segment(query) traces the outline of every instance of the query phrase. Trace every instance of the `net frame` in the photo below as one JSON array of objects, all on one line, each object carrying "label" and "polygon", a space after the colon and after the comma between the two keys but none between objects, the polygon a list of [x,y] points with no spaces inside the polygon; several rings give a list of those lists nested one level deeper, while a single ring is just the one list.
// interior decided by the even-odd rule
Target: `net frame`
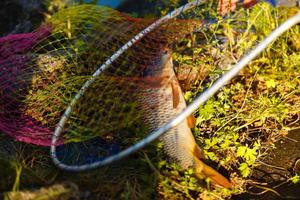
[{"label": "net frame", "polygon": [[260,54],[272,42],[289,29],[300,22],[300,12],[286,21],[276,29],[240,60],[237,64],[233,65],[231,69],[222,76],[209,88],[205,91],[190,104],[188,105],[186,109],[166,124],[155,131],[152,132],[146,137],[140,141],[124,150],[114,155],[107,157],[102,160],[91,163],[79,165],[68,165],[61,162],[58,158],[56,149],[59,138],[62,133],[64,126],[72,112],[72,108],[76,105],[77,101],[83,96],[85,92],[93,83],[98,76],[105,70],[121,55],[128,49],[150,32],[165,22],[176,17],[176,16],[205,2],[204,0],[196,0],[182,6],[156,21],[139,33],[124,45],[117,51],[98,68],[88,81],[87,80],[74,97],[62,116],[58,124],[52,137],[50,151],[50,155],[53,162],[57,167],[63,170],[78,172],[92,169],[110,164],[130,155],[143,148],[157,139],[170,129],[177,125],[189,116],[202,105],[220,89],[243,69],[246,65]]}]

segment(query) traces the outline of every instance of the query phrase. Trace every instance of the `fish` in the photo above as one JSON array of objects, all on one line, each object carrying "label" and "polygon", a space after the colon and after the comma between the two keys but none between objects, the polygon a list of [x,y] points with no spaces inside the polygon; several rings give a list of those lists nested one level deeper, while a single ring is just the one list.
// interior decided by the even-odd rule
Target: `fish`
[{"label": "fish", "polygon": [[[143,91],[138,100],[144,111],[144,121],[149,127],[150,131],[153,131],[159,128],[181,113],[187,106],[180,86],[173,68],[172,51],[168,48],[162,50],[162,52],[157,64],[146,69],[145,76],[147,80],[153,79],[161,81],[159,85],[144,87]],[[191,167],[193,168],[196,176],[201,179],[205,178],[209,178],[214,185],[225,188],[231,188],[232,184],[229,180],[211,167],[207,165],[203,162],[204,156],[202,151],[196,142],[191,130],[195,123],[195,118],[192,116],[187,118],[177,125],[169,130],[158,139],[163,145],[164,151],[169,157],[177,162],[185,170]]]}]

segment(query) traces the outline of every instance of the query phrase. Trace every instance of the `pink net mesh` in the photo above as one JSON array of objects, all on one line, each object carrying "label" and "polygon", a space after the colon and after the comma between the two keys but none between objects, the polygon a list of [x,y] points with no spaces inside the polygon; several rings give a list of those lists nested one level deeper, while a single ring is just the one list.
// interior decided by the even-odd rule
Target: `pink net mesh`
[{"label": "pink net mesh", "polygon": [[[89,5],[71,7],[59,12],[40,28],[32,33],[24,34],[10,35],[0,39],[0,122],[0,131],[5,133],[15,138],[19,141],[46,146],[51,145],[51,137],[57,123],[74,96],[85,82],[89,79],[96,69],[123,45],[142,30],[151,24],[154,20],[133,18],[108,8]],[[136,99],[146,87],[159,87],[163,80],[153,77],[149,79],[145,78],[147,71],[157,65],[164,50],[169,47],[188,33],[201,24],[199,20],[187,20],[171,20],[147,35],[122,55],[95,81],[76,105],[64,129],[64,136],[60,142],[73,142],[84,141],[96,137],[100,137],[106,140],[121,140],[126,143],[133,143],[147,131],[147,127],[142,118],[145,105],[139,105]]]},{"label": "pink net mesh", "polygon": [[0,130],[15,138],[19,141],[43,145],[48,144],[47,140],[50,140],[51,134],[52,133],[49,129],[33,118],[21,112],[20,108],[22,107],[21,101],[27,90],[30,86],[27,80],[35,70],[31,67],[32,57],[29,52],[32,50],[33,46],[46,37],[50,35],[51,27],[43,26],[32,33],[9,35],[0,39],[0,107]]}]

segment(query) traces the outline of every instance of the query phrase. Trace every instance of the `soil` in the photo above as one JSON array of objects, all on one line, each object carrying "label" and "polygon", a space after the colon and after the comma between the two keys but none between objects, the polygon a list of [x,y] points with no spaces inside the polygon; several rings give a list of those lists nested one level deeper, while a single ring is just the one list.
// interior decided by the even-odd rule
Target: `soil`
[{"label": "soil", "polygon": [[[275,144],[276,148],[271,151],[268,156],[259,167],[255,168],[253,174],[251,178],[259,182],[261,187],[262,186],[265,188],[272,188],[272,190],[268,190],[251,186],[248,193],[238,196],[232,199],[239,200],[257,200],[261,199],[265,200],[298,199],[300,200],[300,184],[294,184],[287,180],[296,174],[296,170],[295,163],[300,157],[300,129],[297,130],[292,131],[285,137],[281,139]],[[263,194],[259,195],[261,192],[265,192]],[[297,162],[297,166],[300,164]]]},{"label": "soil", "polygon": [[1,0],[0,7],[0,18],[1,16],[0,24],[0,37],[8,34],[21,33],[29,32],[33,30],[38,27],[41,22],[44,18],[44,16],[42,13],[46,11],[45,5],[43,1],[20,0]]}]

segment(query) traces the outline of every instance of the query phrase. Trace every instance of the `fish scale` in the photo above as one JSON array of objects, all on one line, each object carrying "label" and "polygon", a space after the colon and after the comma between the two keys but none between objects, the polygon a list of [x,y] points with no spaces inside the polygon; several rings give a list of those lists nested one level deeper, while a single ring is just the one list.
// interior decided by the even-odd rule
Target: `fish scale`
[{"label": "fish scale", "polygon": [[[147,74],[150,74],[150,77],[156,77],[160,78],[161,82],[160,87],[151,87],[151,85],[147,85],[147,88],[143,92],[142,98],[139,99],[145,113],[145,122],[149,127],[150,131],[153,131],[157,129],[162,126],[184,110],[186,108],[186,104],[174,72],[173,69],[173,63],[171,57],[170,51],[163,52],[163,54],[157,66],[155,66],[148,70]],[[189,167],[193,166],[193,158],[192,151],[186,147],[185,143],[195,144],[195,140],[192,134],[191,130],[188,126],[187,120],[186,119],[175,127],[170,129],[167,133],[160,137],[160,141],[164,144],[164,151],[173,159],[181,164],[179,165],[185,169]],[[175,109],[173,106],[173,94],[172,83],[179,91],[179,102]]]},{"label": "fish scale", "polygon": [[[150,84],[144,84],[145,89],[141,89],[141,93],[138,98],[138,100],[141,105],[144,112],[144,121],[149,126],[149,130],[153,131],[159,128],[171,120],[183,111],[187,106],[181,89],[173,68],[172,56],[170,50],[165,50],[162,54],[161,58],[156,66],[146,70],[147,77],[151,79],[151,77],[161,81],[158,87],[154,87]],[[227,188],[231,188],[231,183],[226,178],[210,167],[204,164],[201,160],[203,157],[202,152],[197,144],[189,126],[188,119],[184,119],[181,123],[167,131],[164,135],[161,136],[159,140],[163,143],[164,150],[168,156],[178,162],[181,167],[185,169],[192,167],[194,168],[196,176],[200,178],[209,177],[215,185]]]}]

